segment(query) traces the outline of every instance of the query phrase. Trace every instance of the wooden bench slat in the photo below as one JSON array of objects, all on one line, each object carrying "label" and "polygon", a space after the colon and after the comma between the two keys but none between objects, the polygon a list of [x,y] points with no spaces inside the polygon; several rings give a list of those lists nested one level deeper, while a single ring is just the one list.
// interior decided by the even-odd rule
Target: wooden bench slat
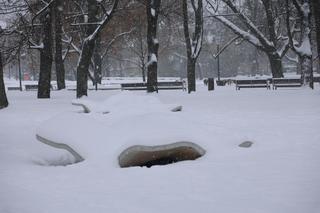
[{"label": "wooden bench slat", "polygon": [[[177,81],[173,82],[158,82],[157,85],[157,90],[161,90],[180,89],[185,90],[185,87],[184,82],[180,81]],[[147,88],[147,83],[124,83],[122,84],[121,85],[121,89],[124,90],[146,90]]]},{"label": "wooden bench slat", "polygon": [[25,85],[25,90],[28,90],[26,91],[31,90],[37,90],[38,89],[38,85]]},{"label": "wooden bench slat", "polygon": [[240,88],[265,88],[270,89],[270,85],[268,80],[266,79],[254,79],[250,80],[236,80],[236,90],[240,90]]},{"label": "wooden bench slat", "polygon": [[300,78],[298,79],[292,79],[278,78],[274,78],[272,79],[273,89],[277,89],[279,87],[300,87],[302,86],[302,82]]},{"label": "wooden bench slat", "polygon": [[20,90],[20,87],[7,87],[7,88],[9,91],[14,90]]},{"label": "wooden bench slat", "polygon": [[317,77],[313,77],[313,82],[319,82],[320,84],[320,76],[315,76]]}]

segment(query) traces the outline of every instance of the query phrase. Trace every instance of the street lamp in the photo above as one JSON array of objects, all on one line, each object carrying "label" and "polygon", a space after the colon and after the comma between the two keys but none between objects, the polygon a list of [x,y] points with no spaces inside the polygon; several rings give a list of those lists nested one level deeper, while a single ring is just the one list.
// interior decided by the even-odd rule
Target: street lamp
[{"label": "street lamp", "polygon": [[20,49],[21,50],[19,47],[18,52],[18,63],[19,77],[19,87],[21,92],[22,90],[22,80],[21,65],[21,60],[20,59],[21,53]]},{"label": "street lamp", "polygon": [[218,34],[216,38],[215,41],[216,39],[217,49],[217,68],[218,80],[220,83],[220,50],[221,36],[219,35]]}]

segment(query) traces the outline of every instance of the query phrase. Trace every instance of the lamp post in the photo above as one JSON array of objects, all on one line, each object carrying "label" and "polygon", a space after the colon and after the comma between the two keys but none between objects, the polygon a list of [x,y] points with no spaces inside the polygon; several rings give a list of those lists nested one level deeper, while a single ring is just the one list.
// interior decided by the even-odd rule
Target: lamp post
[{"label": "lamp post", "polygon": [[21,66],[20,53],[21,55],[20,49],[19,47],[18,52],[18,63],[19,77],[19,86],[21,92],[22,90],[22,79]]},{"label": "lamp post", "polygon": [[217,46],[217,55],[218,53],[217,60],[217,64],[218,78],[219,83],[220,81],[220,52],[219,54],[220,49],[220,45],[218,43]]}]

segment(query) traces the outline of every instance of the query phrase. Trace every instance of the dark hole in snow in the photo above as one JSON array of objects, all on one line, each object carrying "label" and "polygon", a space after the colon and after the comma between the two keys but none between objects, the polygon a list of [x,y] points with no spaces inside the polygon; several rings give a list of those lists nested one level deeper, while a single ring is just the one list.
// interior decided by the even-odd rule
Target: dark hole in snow
[{"label": "dark hole in snow", "polygon": [[165,165],[187,160],[194,160],[204,155],[206,151],[198,145],[194,143],[190,142],[177,142],[169,144],[157,146],[148,146],[138,145],[130,147],[125,150],[120,154],[119,159],[119,166],[123,168],[128,167],[138,166],[143,167],[145,166],[149,168],[155,165]]},{"label": "dark hole in snow", "polygon": [[244,148],[248,148],[252,146],[253,144],[254,143],[250,141],[247,141],[243,142],[237,146]]}]

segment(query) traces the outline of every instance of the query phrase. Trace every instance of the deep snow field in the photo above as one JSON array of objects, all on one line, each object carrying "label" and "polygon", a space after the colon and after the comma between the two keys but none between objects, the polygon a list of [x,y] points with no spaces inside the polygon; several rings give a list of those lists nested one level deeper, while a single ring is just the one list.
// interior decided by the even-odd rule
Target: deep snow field
[{"label": "deep snow field", "polygon": [[[161,91],[157,94],[147,94],[143,91],[125,92],[124,98],[136,95],[153,99],[168,105],[183,105],[183,111],[161,115],[163,108],[158,111],[146,107],[146,111],[131,109],[126,110],[125,103],[118,109],[113,107],[110,114],[93,113],[89,114],[80,113],[81,108],[70,104],[75,97],[75,91],[52,91],[50,100],[37,100],[35,91],[8,91],[9,107],[0,111],[0,213],[155,213],[171,212],[196,213],[320,213],[320,89],[318,83],[314,91],[307,88],[270,90],[262,89],[242,89],[237,92],[233,86],[220,87],[209,93],[203,85],[198,85],[198,92],[191,94],[180,91]],[[120,168],[117,164],[117,158],[121,149],[128,145],[132,138],[132,144],[147,143],[170,143],[182,137],[185,132],[185,139],[200,145],[206,150],[205,156],[193,161],[185,161],[163,166]],[[64,165],[73,162],[73,157],[66,151],[54,148],[39,142],[35,136],[39,129],[46,128],[46,124],[51,124],[49,132],[61,132],[57,137],[63,140],[65,135],[67,140],[82,141],[89,150],[84,154],[87,158],[81,163]],[[121,97],[122,92],[118,90],[108,91],[89,91],[88,101],[101,103],[111,97]],[[237,147],[242,141],[251,141],[255,143],[249,148]],[[131,110],[136,115],[126,123],[126,116],[130,117]],[[75,121],[68,120],[68,116],[63,115],[78,116]],[[136,106],[129,101],[127,106]],[[154,119],[149,117],[149,113],[153,113]],[[54,122],[56,116],[61,122]]]}]

